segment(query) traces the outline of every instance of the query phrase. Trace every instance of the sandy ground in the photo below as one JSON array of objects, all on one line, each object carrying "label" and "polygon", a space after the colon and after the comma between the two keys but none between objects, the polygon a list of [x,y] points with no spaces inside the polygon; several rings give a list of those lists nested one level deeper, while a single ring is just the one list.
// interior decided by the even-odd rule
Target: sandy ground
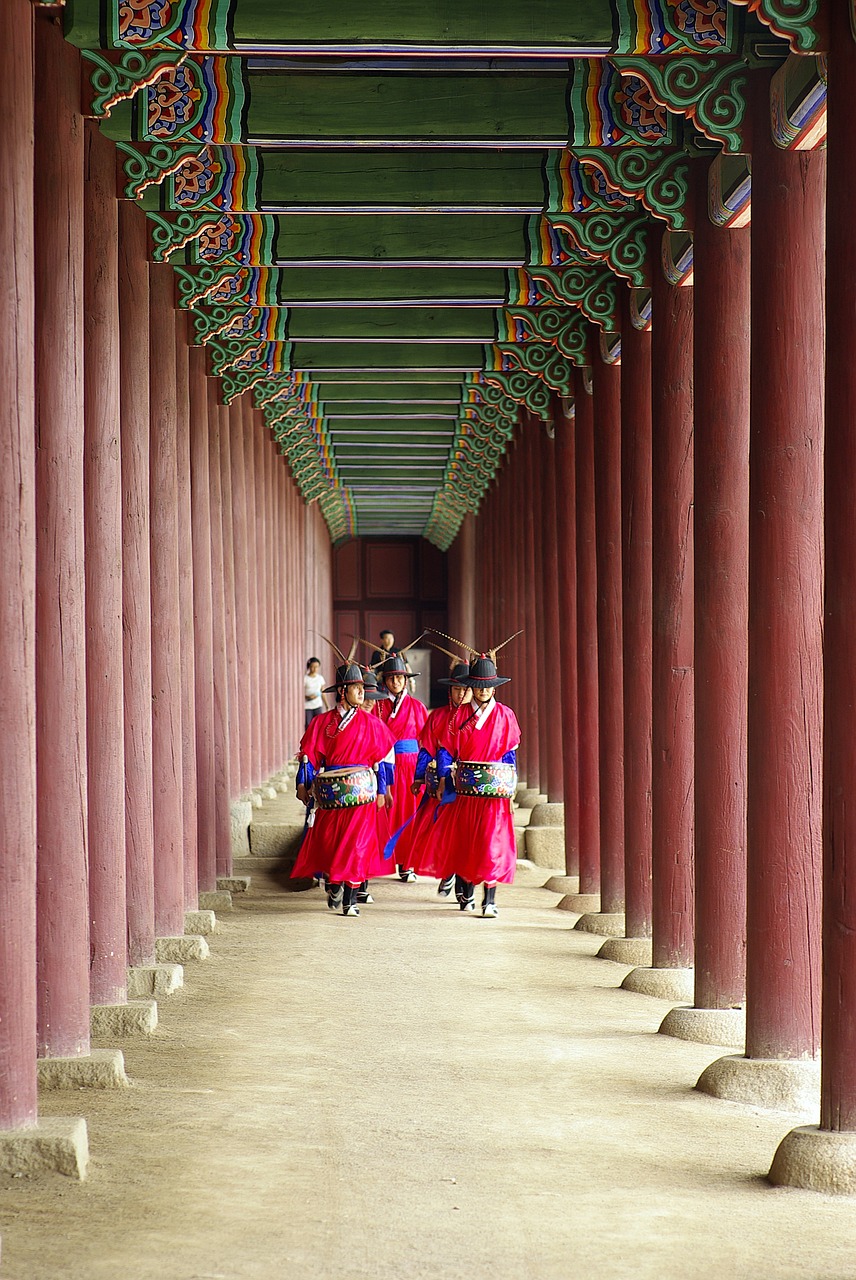
[{"label": "sandy ground", "polygon": [[495,922],[462,915],[427,883],[375,882],[376,903],[355,920],[327,913],[320,892],[286,893],[260,877],[232,915],[222,915],[209,961],[187,970],[185,992],[160,1003],[160,1026],[152,1040],[124,1044],[131,1090],[46,1095],[42,1112],[86,1116],[93,1162],[85,1184],[57,1176],[0,1180],[3,1280],[212,1280],[363,1277],[620,1280],[633,1276],[661,1280],[856,1277],[856,1202],[769,1187],[762,1179],[779,1139],[800,1118],[762,1113],[695,1094],[691,1087],[703,1067],[723,1051],[655,1035],[667,1004],[616,989],[626,969],[593,957],[600,940],[570,930],[574,918],[555,909],[556,897],[537,886],[545,874],[523,868],[516,887],[499,891],[500,916]]}]

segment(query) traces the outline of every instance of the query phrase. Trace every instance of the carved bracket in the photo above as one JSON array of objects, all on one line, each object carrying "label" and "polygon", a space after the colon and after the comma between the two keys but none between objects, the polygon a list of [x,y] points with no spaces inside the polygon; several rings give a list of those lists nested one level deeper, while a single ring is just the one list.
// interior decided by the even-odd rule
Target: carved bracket
[{"label": "carved bracket", "polygon": [[687,227],[689,165],[685,154],[680,152],[663,155],[660,151],[637,148],[598,148],[577,151],[578,157],[583,166],[592,166],[601,172],[610,186],[623,195],[638,198],[649,212],[665,221],[673,231]]},{"label": "carved bracket", "polygon": [[632,57],[616,59],[615,63],[621,75],[639,78],[647,85],[653,98],[671,112],[685,116],[710,140],[721,143],[726,151],[736,154],[745,150],[742,128],[746,109],[745,94],[747,74],[744,63],[713,58],[676,57],[659,60]]},{"label": "carved bracket", "polygon": [[607,212],[598,212],[586,216],[554,219],[554,224],[564,230],[581,251],[606,262],[616,275],[626,277],[634,287],[644,287],[650,283],[648,276],[647,241],[649,218],[647,214],[629,218]]},{"label": "carved bracket", "polygon": [[149,186],[158,186],[169,176],[177,171],[187,159],[198,156],[203,148],[192,144],[175,147],[160,143],[151,146],[144,151],[125,142],[117,142],[117,150],[124,155],[123,169],[126,180],[123,197],[130,200],[137,200]]},{"label": "carved bracket", "polygon": [[122,54],[114,61],[102,53],[88,49],[81,51],[81,58],[95,64],[89,78],[91,101],[84,105],[84,114],[97,118],[109,117],[113,108],[120,102],[131,98],[141,89],[153,85],[162,77],[183,64],[188,56],[186,52],[165,51],[154,53],[148,53],[132,50]]},{"label": "carved bracket", "polygon": [[792,52],[802,54],[829,51],[826,24],[819,0],[747,0],[729,0],[732,4],[744,6],[753,13],[776,35],[788,41]]},{"label": "carved bracket", "polygon": [[149,220],[153,224],[151,233],[154,261],[168,261],[172,254],[205,235],[215,239],[224,221],[223,215],[214,214],[199,214],[181,213],[170,219],[156,213],[148,213]]}]

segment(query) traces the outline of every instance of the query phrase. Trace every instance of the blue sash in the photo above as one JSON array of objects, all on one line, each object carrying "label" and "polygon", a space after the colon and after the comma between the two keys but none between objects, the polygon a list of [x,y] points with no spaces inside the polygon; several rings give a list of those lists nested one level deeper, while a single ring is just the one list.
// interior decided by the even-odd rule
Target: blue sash
[{"label": "blue sash", "polygon": [[403,754],[416,754],[419,748],[418,741],[413,739],[403,739],[395,742],[394,747],[394,754],[398,755]]}]

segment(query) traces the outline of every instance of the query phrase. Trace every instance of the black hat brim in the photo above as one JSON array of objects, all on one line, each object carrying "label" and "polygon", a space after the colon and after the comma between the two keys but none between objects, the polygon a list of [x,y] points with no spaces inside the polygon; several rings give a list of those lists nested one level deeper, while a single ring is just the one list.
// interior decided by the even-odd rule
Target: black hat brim
[{"label": "black hat brim", "polygon": [[470,677],[465,678],[458,682],[464,686],[472,689],[485,688],[494,688],[504,684],[510,682],[511,677],[497,677],[474,678]]}]

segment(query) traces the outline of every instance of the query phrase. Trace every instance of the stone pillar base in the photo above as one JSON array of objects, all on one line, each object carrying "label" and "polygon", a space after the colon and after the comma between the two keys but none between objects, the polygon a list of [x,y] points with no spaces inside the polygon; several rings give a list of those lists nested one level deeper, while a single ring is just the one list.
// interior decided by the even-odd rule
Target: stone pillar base
[{"label": "stone pillar base", "polygon": [[40,1119],[35,1127],[0,1132],[0,1172],[11,1175],[36,1176],[45,1172],[56,1172],[81,1180],[86,1178],[89,1159],[88,1141],[86,1121],[81,1117],[49,1117]]},{"label": "stone pillar base", "polygon": [[93,1049],[89,1054],[76,1057],[41,1058],[37,1060],[37,1075],[39,1088],[45,1090],[78,1089],[96,1088],[107,1089],[128,1087],[130,1083],[125,1072],[124,1057],[120,1050],[109,1049]]},{"label": "stone pillar base", "polygon": [[555,875],[549,878],[543,887],[555,893],[566,895],[576,895],[579,891],[579,876]]},{"label": "stone pillar base", "polygon": [[184,919],[185,933],[191,935],[208,936],[214,933],[216,928],[216,916],[212,910],[193,910],[184,912]]},{"label": "stone pillar base", "polygon": [[279,793],[274,785],[266,784],[259,789],[261,795],[263,800],[275,800]]},{"label": "stone pillar base", "polygon": [[677,1007],[667,1013],[659,1029],[660,1033],[685,1040],[704,1044],[721,1045],[728,1048],[741,1049],[745,1048],[745,1012],[742,1008],[720,1009],[707,1009],[692,1007]]},{"label": "stone pillar base", "polygon": [[694,992],[694,970],[689,968],[669,968],[639,967],[627,974],[621,985],[623,989],[661,999],[679,1002],[686,1002],[692,1000]]},{"label": "stone pillar base", "polygon": [[598,957],[618,963],[638,967],[651,967],[652,961],[652,940],[648,938],[628,938],[620,937],[608,937],[597,953]]},{"label": "stone pillar base", "polygon": [[227,892],[231,895],[245,893],[249,891],[251,884],[251,876],[223,876],[217,878],[217,890]]},{"label": "stone pillar base", "polygon": [[600,905],[600,894],[569,893],[557,905],[558,909],[577,913],[582,915],[599,911]]},{"label": "stone pillar base", "polygon": [[260,789],[256,788],[250,793],[250,803],[252,809],[261,809],[263,806],[265,797]]},{"label": "stone pillar base", "polygon": [[233,905],[231,891],[223,890],[218,887],[217,891],[199,892],[199,909],[212,912],[233,910]]},{"label": "stone pillar base", "polygon": [[624,913],[589,912],[581,916],[574,926],[575,930],[615,938],[623,936],[625,925],[625,917]]},{"label": "stone pillar base", "polygon": [[547,803],[547,797],[536,787],[522,787],[518,786],[516,797],[517,804],[524,809],[532,809],[537,805]]},{"label": "stone pillar base", "polygon": [[248,798],[242,797],[230,803],[231,850],[233,857],[244,857],[249,856],[250,849],[249,842],[249,827],[252,820],[252,804]]},{"label": "stone pillar base", "polygon": [[128,999],[143,999],[164,997],[183,987],[184,981],[183,967],[179,964],[166,963],[147,966],[139,966],[128,969]]},{"label": "stone pillar base", "polygon": [[812,1125],[794,1129],[783,1138],[775,1154],[767,1179],[774,1185],[789,1186],[832,1194],[856,1195],[856,1133],[824,1130]]},{"label": "stone pillar base", "polygon": [[526,858],[538,866],[550,869],[562,870],[565,864],[564,826],[542,825],[536,824],[535,819],[537,814],[546,809],[563,807],[557,806],[543,805],[532,811],[532,816],[529,823],[525,828],[524,842]]},{"label": "stone pillar base", "polygon": [[717,1098],[772,1110],[795,1112],[817,1112],[819,1105],[820,1081],[820,1066],[818,1061],[809,1059],[754,1059],[743,1056],[727,1056],[718,1059],[707,1067],[697,1082],[696,1089]]},{"label": "stone pillar base", "polygon": [[156,1028],[158,1021],[158,1010],[156,1001],[152,999],[132,1000],[124,1003],[92,1006],[90,1012],[90,1027],[92,1036],[102,1038],[119,1038],[151,1035]]},{"label": "stone pillar base", "polygon": [[204,937],[196,935],[183,935],[185,936],[157,938],[155,942],[157,960],[161,963],[170,963],[183,965],[189,962],[204,960],[210,955],[209,947]]}]

